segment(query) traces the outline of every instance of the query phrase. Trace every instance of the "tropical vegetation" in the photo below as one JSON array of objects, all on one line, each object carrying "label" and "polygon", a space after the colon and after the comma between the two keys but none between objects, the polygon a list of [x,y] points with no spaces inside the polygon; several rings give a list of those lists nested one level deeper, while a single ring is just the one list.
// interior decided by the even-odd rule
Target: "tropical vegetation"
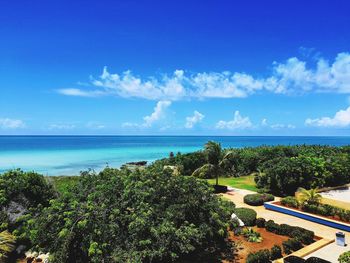
[{"label": "tropical vegetation", "polygon": [[220,145],[209,141],[204,150],[191,153],[183,154],[179,153],[171,157],[155,161],[164,165],[173,165],[178,166],[183,175],[192,175],[199,178],[207,178],[207,179],[220,177],[237,177],[255,174],[255,180],[257,187],[263,191],[282,196],[293,195],[299,187],[303,187],[307,189],[341,185],[350,183],[350,146],[339,147],[315,145],[273,146],[248,147],[244,148],[233,148],[221,149]]},{"label": "tropical vegetation", "polygon": [[[230,216],[234,209],[233,203],[225,201],[213,194],[210,184],[192,177],[176,176],[161,167],[152,166],[144,170],[132,172],[126,169],[121,170],[108,168],[97,174],[90,171],[82,173],[77,182],[61,193],[55,192],[42,175],[17,170],[0,175],[8,181],[7,188],[2,193],[3,202],[1,208],[7,218],[8,223],[5,227],[17,237],[17,246],[20,244],[37,251],[49,252],[52,258],[51,262],[175,262],[201,262],[217,260],[226,252],[232,250],[232,244],[226,240]],[[13,191],[24,199],[19,199],[24,210],[17,217],[13,219],[11,199],[16,200]],[[17,184],[28,184],[28,179],[34,186],[29,193],[27,187],[21,187]],[[39,183],[44,195],[37,194],[35,182]]]}]

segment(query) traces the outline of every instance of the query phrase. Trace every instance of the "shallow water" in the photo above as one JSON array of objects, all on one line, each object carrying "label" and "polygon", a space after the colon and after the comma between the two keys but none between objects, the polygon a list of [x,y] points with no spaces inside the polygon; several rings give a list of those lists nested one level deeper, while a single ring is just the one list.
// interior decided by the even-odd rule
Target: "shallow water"
[{"label": "shallow water", "polygon": [[21,168],[25,170],[33,170],[48,175],[77,175],[81,171],[91,168],[98,171],[107,165],[117,167],[127,162],[144,160],[151,161],[161,158],[167,157],[171,151],[175,153],[180,152],[185,153],[201,149],[206,142],[210,140],[216,141],[221,143],[223,147],[240,147],[266,145],[322,144],[333,145],[338,146],[350,144],[350,137],[286,137],[232,136],[115,136],[0,136],[0,172],[10,169],[17,168]]}]

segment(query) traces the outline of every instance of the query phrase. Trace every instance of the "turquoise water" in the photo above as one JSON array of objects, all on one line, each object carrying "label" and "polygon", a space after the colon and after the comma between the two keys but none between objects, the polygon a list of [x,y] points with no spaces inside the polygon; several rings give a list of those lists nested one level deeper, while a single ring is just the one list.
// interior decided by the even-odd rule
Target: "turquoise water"
[{"label": "turquoise water", "polygon": [[238,136],[226,137],[214,136],[0,136],[0,172],[15,168],[20,168],[24,170],[33,170],[48,175],[77,175],[80,171],[85,170],[90,168],[98,171],[102,169],[107,165],[114,167],[118,167],[126,162],[146,160],[151,161],[168,156],[171,151],[175,153],[179,152],[183,153],[190,152],[201,149],[207,141],[212,140],[220,142],[223,147],[240,147],[266,145],[322,144],[340,146],[350,144],[350,137],[278,137]]}]

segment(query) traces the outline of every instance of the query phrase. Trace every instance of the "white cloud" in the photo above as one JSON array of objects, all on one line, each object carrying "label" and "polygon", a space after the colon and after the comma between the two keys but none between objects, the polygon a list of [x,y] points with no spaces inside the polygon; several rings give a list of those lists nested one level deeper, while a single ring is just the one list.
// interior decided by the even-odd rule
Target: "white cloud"
[{"label": "white cloud", "polygon": [[99,130],[97,129],[104,129],[105,127],[106,126],[97,122],[88,122],[86,125],[87,128]]},{"label": "white cloud", "polygon": [[185,128],[189,128],[189,129],[194,127],[194,125],[202,121],[202,120],[205,116],[199,112],[198,111],[194,111],[194,112],[193,116],[186,117],[186,121]]},{"label": "white cloud", "polygon": [[0,128],[5,129],[14,129],[23,128],[25,127],[25,123],[21,120],[16,119],[4,118],[0,118]]},{"label": "white cloud", "polygon": [[144,122],[141,124],[126,122],[122,124],[122,127],[127,128],[137,128],[135,127],[142,128],[147,128],[152,127],[152,125],[165,117],[165,113],[167,108],[171,105],[171,101],[170,101],[162,100],[164,101],[159,101],[154,108],[154,110],[151,115],[143,117]]},{"label": "white cloud", "polygon": [[70,130],[75,128],[76,126],[73,124],[50,124],[48,128],[50,130]]},{"label": "white cloud", "polygon": [[350,125],[350,107],[348,107],[348,108],[344,110],[340,110],[332,117],[325,117],[313,119],[310,118],[306,119],[305,124],[309,126],[328,127],[345,127]]},{"label": "white cloud", "polygon": [[153,123],[164,117],[164,113],[167,108],[171,105],[171,102],[169,101],[159,101],[154,109],[153,113],[151,115],[143,117],[144,121],[144,126],[149,127],[151,127]]},{"label": "white cloud", "polygon": [[295,125],[289,124],[274,124],[270,126],[272,129],[295,129],[296,127]]},{"label": "white cloud", "polygon": [[207,98],[242,98],[261,91],[288,94],[294,93],[317,92],[350,93],[350,53],[339,53],[332,63],[322,58],[316,58],[316,67],[309,67],[306,61],[302,61],[295,57],[290,58],[283,63],[274,62],[272,65],[272,72],[265,78],[257,78],[247,73],[226,71],[222,72],[205,72],[193,74],[187,73],[182,70],[176,70],[173,74],[169,75],[152,76],[147,78],[142,78],[131,73],[131,71],[126,71],[120,74],[111,74],[105,67],[101,76],[96,79],[92,79],[90,83],[96,90],[80,89],[74,88],[57,90],[64,95],[75,96],[94,97],[104,95],[110,95],[129,98],[130,97],[141,98],[153,100],[176,100],[196,98],[198,99]]},{"label": "white cloud", "polygon": [[105,93],[101,91],[97,90],[91,91],[85,91],[80,89],[72,88],[68,88],[66,89],[59,89],[58,92],[59,93],[63,95],[72,96],[89,97],[94,97],[98,96],[105,95]]},{"label": "white cloud", "polygon": [[240,111],[235,111],[234,115],[234,119],[230,121],[225,121],[221,120],[216,124],[216,128],[219,129],[228,129],[232,130],[237,129],[243,129],[250,128],[253,126],[249,118],[250,117],[242,117],[239,112]]},{"label": "white cloud", "polygon": [[262,118],[261,125],[262,126],[267,126],[268,124],[268,122],[266,118],[264,118],[263,120]]}]

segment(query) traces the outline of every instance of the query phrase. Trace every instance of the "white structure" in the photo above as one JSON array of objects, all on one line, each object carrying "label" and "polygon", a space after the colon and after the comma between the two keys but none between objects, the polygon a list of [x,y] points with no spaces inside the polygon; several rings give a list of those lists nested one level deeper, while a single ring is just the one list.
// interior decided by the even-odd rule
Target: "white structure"
[{"label": "white structure", "polygon": [[238,218],[236,214],[232,213],[231,217],[231,221],[237,221],[240,227],[243,227],[244,226],[244,222]]}]

